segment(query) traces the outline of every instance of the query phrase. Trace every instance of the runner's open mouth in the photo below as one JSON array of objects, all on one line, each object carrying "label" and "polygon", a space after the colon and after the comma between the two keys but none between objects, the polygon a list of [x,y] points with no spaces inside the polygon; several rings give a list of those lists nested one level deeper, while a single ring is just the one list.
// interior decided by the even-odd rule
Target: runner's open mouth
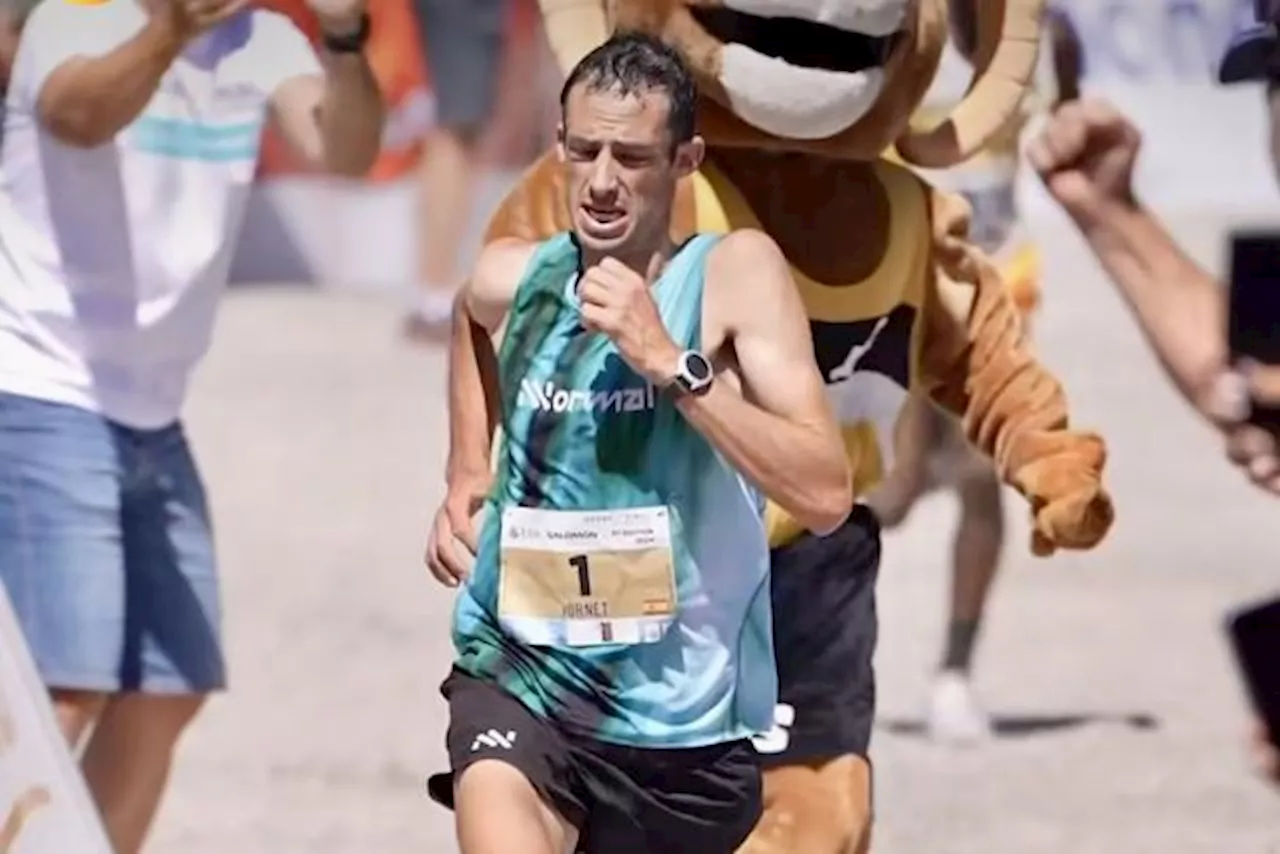
[{"label": "runner's open mouth", "polygon": [[621,209],[613,208],[599,208],[588,205],[584,205],[582,210],[593,220],[606,224],[618,221],[626,216],[626,211]]}]

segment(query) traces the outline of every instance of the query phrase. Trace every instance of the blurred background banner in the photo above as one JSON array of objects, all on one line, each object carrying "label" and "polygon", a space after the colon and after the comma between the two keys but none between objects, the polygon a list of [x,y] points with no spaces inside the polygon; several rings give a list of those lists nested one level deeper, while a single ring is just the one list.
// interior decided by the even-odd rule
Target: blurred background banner
[{"label": "blurred background banner", "polygon": [[[1053,0],[1069,16],[1084,45],[1084,90],[1111,99],[1134,120],[1146,137],[1136,182],[1145,201],[1167,218],[1203,217],[1233,223],[1275,221],[1274,186],[1266,153],[1268,128],[1260,83],[1223,87],[1216,82],[1216,63],[1231,35],[1248,21],[1253,0]],[[304,173],[273,132],[264,141],[263,165],[232,274],[233,282],[288,281],[380,289],[407,289],[415,277],[417,221],[416,166],[432,124],[434,102],[411,0],[370,0],[373,22],[370,57],[390,106],[382,157],[366,181],[340,181]],[[463,257],[473,253],[483,221],[520,172],[552,138],[559,77],[543,40],[536,0],[509,0],[506,53],[495,114],[484,146],[490,174],[480,189]],[[1050,202],[1035,175],[1023,174],[1019,193],[1029,225],[1036,231],[1061,227],[1063,214]],[[289,15],[314,38],[318,29],[303,0],[258,0]]]}]

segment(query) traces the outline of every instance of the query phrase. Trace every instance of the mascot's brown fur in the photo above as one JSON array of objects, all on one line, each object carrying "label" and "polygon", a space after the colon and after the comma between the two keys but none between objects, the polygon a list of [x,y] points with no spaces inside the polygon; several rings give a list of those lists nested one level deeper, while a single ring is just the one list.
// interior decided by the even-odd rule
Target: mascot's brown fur
[{"label": "mascot's brown fur", "polygon": [[[786,254],[812,321],[816,356],[843,428],[859,495],[881,480],[891,462],[897,416],[908,393],[925,393],[959,417],[970,441],[993,459],[1003,479],[1028,499],[1033,517],[1032,550],[1039,555],[1097,545],[1112,524],[1113,510],[1100,481],[1106,451],[1099,437],[1068,428],[1067,407],[1060,385],[1028,352],[1020,318],[994,267],[967,239],[969,212],[964,202],[933,190],[911,171],[880,156],[892,145],[909,164],[942,169],[967,159],[1003,131],[1021,106],[1036,65],[1043,0],[982,0],[974,85],[945,122],[921,132],[908,127],[932,80],[947,36],[946,0],[541,0],[548,35],[562,65],[568,69],[616,28],[657,34],[680,51],[694,72],[701,90],[699,128],[709,147],[705,165],[679,190],[672,236],[753,226],[769,233]],[[770,769],[765,780],[766,815],[742,850],[753,853],[853,854],[869,845],[871,772],[865,760],[847,755],[825,763]],[[513,236],[535,241],[571,228],[561,172],[554,151],[535,164],[504,202],[489,228],[487,239]],[[799,535],[799,527],[777,507],[769,508],[769,528],[775,546]]]}]

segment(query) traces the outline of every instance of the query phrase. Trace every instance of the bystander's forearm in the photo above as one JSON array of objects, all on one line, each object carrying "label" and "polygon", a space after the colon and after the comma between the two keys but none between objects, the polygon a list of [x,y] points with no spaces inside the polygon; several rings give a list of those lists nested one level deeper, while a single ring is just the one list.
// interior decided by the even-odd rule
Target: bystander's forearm
[{"label": "bystander's forearm", "polygon": [[67,144],[87,148],[104,144],[137,118],[154,95],[161,79],[182,50],[183,39],[160,19],[151,19],[136,35],[104,55],[93,57],[73,57],[52,72],[38,94],[38,118],[52,134]]},{"label": "bystander's forearm", "polygon": [[325,90],[321,105],[320,127],[323,143],[324,165],[331,173],[355,177],[362,176],[371,168],[379,152],[384,121],[384,105],[380,89],[366,58],[359,53],[342,53],[325,56]]},{"label": "bystander's forearm", "polygon": [[1177,246],[1169,232],[1152,214],[1138,203],[1116,203],[1077,223],[1095,254],[1124,297],[1156,355],[1185,398],[1201,411],[1206,387],[1224,360],[1224,295],[1217,281]]}]

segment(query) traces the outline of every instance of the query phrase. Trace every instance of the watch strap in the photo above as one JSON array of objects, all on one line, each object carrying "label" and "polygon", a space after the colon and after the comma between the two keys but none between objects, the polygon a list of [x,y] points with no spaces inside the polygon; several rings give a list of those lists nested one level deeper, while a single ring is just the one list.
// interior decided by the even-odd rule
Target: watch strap
[{"label": "watch strap", "polygon": [[359,27],[353,32],[337,34],[322,31],[322,42],[325,49],[332,53],[358,53],[362,51],[368,41],[371,30],[371,20],[368,12],[361,15]]},{"label": "watch strap", "polygon": [[676,372],[674,385],[681,394],[701,395],[708,391],[714,379],[714,371],[710,373],[705,381],[698,382],[691,376],[688,366],[688,361],[693,358],[700,359],[706,364],[709,372],[711,363],[704,355],[696,351],[687,351],[681,355],[679,364]]}]

